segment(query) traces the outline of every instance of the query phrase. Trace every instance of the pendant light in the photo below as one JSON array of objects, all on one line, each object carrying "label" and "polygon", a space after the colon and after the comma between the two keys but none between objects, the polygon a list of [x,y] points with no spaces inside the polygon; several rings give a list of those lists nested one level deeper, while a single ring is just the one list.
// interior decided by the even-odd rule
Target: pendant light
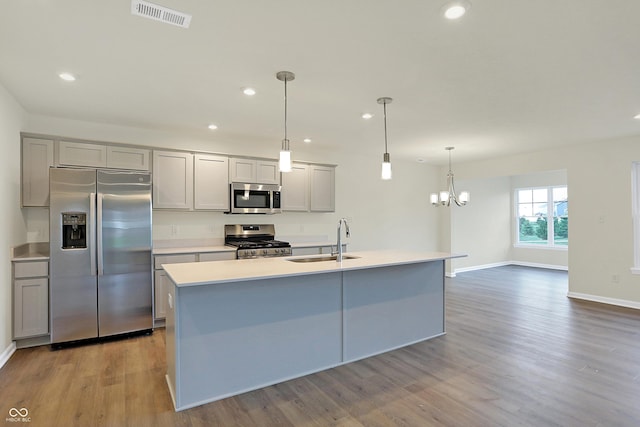
[{"label": "pendant light", "polygon": [[390,156],[388,152],[387,143],[387,126],[386,105],[392,103],[392,98],[386,97],[382,97],[377,99],[377,103],[383,105],[384,117],[385,148],[385,151],[383,155],[383,159],[381,171],[381,179],[386,180],[390,180],[392,177],[392,171],[391,167]]},{"label": "pendant light", "polygon": [[284,82],[284,138],[282,141],[282,145],[279,157],[279,168],[280,172],[290,172],[292,168],[291,163],[290,143],[287,137],[287,82],[295,80],[295,74],[288,71],[281,71],[276,74],[277,79]]},{"label": "pendant light", "polygon": [[447,190],[436,193],[432,193],[430,196],[430,200],[433,206],[443,205],[444,206],[450,206],[452,201],[458,206],[465,206],[469,200],[470,196],[469,191],[462,191],[459,196],[456,194],[454,184],[454,176],[451,165],[451,152],[455,147],[447,147],[445,148],[449,153],[449,170],[447,176]]}]

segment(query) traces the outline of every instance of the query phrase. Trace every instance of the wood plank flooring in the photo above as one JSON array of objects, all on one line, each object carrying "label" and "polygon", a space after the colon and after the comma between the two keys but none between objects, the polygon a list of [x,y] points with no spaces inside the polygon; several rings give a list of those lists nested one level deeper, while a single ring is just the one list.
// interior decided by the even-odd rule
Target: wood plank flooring
[{"label": "wood plank flooring", "polygon": [[[53,351],[46,347],[18,350],[0,372],[0,411],[6,419],[10,408],[28,408],[31,426],[392,426],[640,426],[640,311],[568,299],[566,272],[510,266],[465,273],[447,281],[445,336],[354,363],[175,414],[165,382],[164,330],[156,330],[153,335]],[[26,425],[5,420],[6,425]]]}]

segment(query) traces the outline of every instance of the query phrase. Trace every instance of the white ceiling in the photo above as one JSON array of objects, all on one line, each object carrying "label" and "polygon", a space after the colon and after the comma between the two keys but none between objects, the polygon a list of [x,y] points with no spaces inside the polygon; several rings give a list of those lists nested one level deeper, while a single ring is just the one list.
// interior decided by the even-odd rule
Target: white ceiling
[{"label": "white ceiling", "polygon": [[[0,7],[0,81],[30,113],[125,125],[157,128],[227,142],[252,140],[274,144],[276,151],[283,136],[283,83],[275,79],[276,71],[289,70],[297,75],[289,85],[289,135],[294,152],[305,136],[314,139],[308,150],[326,150],[338,145],[359,150],[384,151],[383,108],[375,102],[378,97],[392,97],[394,102],[387,107],[390,151],[392,158],[425,159],[429,164],[446,161],[445,146],[455,145],[454,160],[461,161],[640,134],[640,120],[632,119],[640,110],[640,0],[472,0],[472,9],[459,21],[447,21],[441,15],[444,0],[269,0],[206,1],[186,0],[155,0],[157,4],[192,14],[191,27],[185,29],[130,15],[130,0],[2,0]],[[80,76],[74,84],[62,82],[57,75],[66,70]],[[241,92],[248,85],[258,92],[252,99]],[[360,118],[365,111],[376,115],[369,122]],[[214,132],[206,128],[212,121],[220,127]]]}]

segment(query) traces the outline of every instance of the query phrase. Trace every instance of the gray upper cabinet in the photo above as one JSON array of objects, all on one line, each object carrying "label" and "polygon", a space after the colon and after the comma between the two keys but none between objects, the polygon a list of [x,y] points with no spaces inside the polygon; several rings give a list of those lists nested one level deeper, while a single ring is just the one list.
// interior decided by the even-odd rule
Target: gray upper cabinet
[{"label": "gray upper cabinet", "polygon": [[64,141],[60,141],[58,148],[58,164],[62,166],[74,166],[93,167],[148,171],[150,164],[150,150],[116,145],[107,145]]},{"label": "gray upper cabinet", "polygon": [[193,206],[193,154],[184,152],[175,152],[153,151],[153,208],[191,210]]},{"label": "gray upper cabinet", "polygon": [[309,211],[309,180],[308,165],[293,163],[291,172],[282,173],[282,209],[285,211]]},{"label": "gray upper cabinet", "polygon": [[22,206],[49,206],[49,168],[54,165],[54,142],[51,140],[32,138],[23,138],[22,143],[22,173],[21,186],[22,184],[21,198]]},{"label": "gray upper cabinet", "polygon": [[264,184],[280,184],[280,175],[278,161],[249,159],[241,158],[229,158],[229,182],[257,183]]},{"label": "gray upper cabinet", "polygon": [[126,169],[148,171],[150,168],[150,150],[130,147],[116,146],[107,146],[107,168]]},{"label": "gray upper cabinet", "polygon": [[228,211],[230,202],[229,198],[228,169],[229,162],[227,157],[201,154],[196,154],[194,158],[194,208],[197,210],[213,210]]},{"label": "gray upper cabinet", "polygon": [[256,182],[263,184],[280,184],[281,180],[281,175],[279,170],[279,166],[278,162],[272,161],[260,160],[256,160]]},{"label": "gray upper cabinet", "polygon": [[32,135],[22,137],[21,182],[21,207],[49,207],[49,167],[64,166],[119,169],[147,171],[153,169],[153,209],[229,211],[229,182],[237,182],[282,185],[282,207],[284,211],[319,212],[335,212],[335,166],[300,163],[294,163],[292,172],[281,174],[276,160],[223,156],[205,153],[193,154],[188,152],[151,150],[141,147],[102,143],[68,141]]},{"label": "gray upper cabinet", "polygon": [[335,167],[329,166],[322,166],[310,165],[309,169],[310,189],[310,210],[313,212],[335,212]]},{"label": "gray upper cabinet", "polygon": [[321,212],[335,212],[335,167],[331,166],[311,165],[307,164],[293,163],[291,172],[282,174],[282,198],[283,210],[288,211]]},{"label": "gray upper cabinet", "polygon": [[105,145],[73,142],[59,141],[58,162],[61,165],[96,167],[107,167],[107,148]]}]

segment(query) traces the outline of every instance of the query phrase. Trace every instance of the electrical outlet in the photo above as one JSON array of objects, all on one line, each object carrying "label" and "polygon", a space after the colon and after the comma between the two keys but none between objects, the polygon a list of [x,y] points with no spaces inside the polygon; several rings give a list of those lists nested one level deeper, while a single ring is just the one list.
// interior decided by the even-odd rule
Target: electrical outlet
[{"label": "electrical outlet", "polygon": [[178,226],[176,225],[171,225],[171,234],[172,236],[176,236],[178,233]]},{"label": "electrical outlet", "polygon": [[620,278],[619,274],[613,274],[611,278],[612,283],[617,284],[621,283],[620,282]]}]

